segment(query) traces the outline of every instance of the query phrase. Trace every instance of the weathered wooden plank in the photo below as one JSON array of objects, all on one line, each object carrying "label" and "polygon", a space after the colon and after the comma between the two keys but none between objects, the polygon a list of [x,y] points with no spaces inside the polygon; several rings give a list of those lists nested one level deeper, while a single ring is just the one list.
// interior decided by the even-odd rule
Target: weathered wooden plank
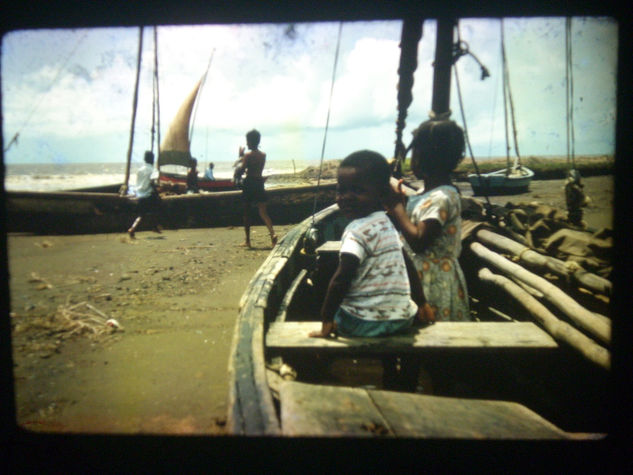
[{"label": "weathered wooden plank", "polygon": [[326,241],[320,246],[316,249],[317,254],[322,253],[338,253],[340,250],[341,245],[341,241]]},{"label": "weathered wooden plank", "polygon": [[521,404],[503,401],[465,399],[356,388],[314,385],[303,383],[283,381],[280,390],[282,433],[288,436],[372,436],[438,438],[495,439],[556,439],[579,438],[579,436],[565,432]]},{"label": "weathered wooden plank", "polygon": [[312,351],[316,349],[342,353],[419,353],[450,349],[484,349],[531,350],[553,349],[558,347],[556,341],[532,322],[439,322],[423,328],[412,329],[406,333],[386,337],[366,338],[309,338],[309,332],[320,329],[320,322],[273,322],[266,336],[266,346],[271,350]]},{"label": "weathered wooden plank", "polygon": [[281,414],[282,435],[291,436],[340,436],[371,437],[377,434],[371,428],[384,428],[389,434],[393,435],[386,426],[386,422],[374,405],[367,392],[363,389],[313,385],[302,383],[283,381],[280,388]]}]

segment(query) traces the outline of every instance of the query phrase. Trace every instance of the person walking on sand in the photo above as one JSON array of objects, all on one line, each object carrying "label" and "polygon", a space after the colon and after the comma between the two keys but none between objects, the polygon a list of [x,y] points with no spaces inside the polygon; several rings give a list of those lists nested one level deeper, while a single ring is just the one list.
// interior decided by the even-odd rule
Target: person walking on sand
[{"label": "person walking on sand", "polygon": [[155,180],[157,172],[155,170],[153,165],[154,161],[154,154],[150,151],[146,151],[144,157],[144,163],[137,172],[135,194],[138,199],[138,216],[128,230],[129,237],[135,240],[135,232],[143,217],[148,216],[153,216],[155,221],[154,227],[154,231],[160,233],[162,228],[158,223],[158,219],[155,215],[159,210],[161,204],[160,197],[156,189]]},{"label": "person walking on sand", "polygon": [[245,241],[243,246],[251,248],[250,233],[250,209],[252,205],[256,205],[260,216],[266,225],[270,235],[271,241],[273,246],[276,244],[278,239],[274,232],[272,222],[267,212],[266,202],[267,198],[264,187],[264,183],[265,179],[262,175],[266,159],[266,154],[259,150],[259,146],[261,135],[257,130],[253,129],[246,134],[246,140],[249,151],[246,154],[244,147],[240,145],[239,152],[239,158],[237,162],[236,176],[247,173],[242,183],[243,216],[243,220],[245,232]]},{"label": "person walking on sand", "polygon": [[461,199],[458,189],[452,184],[450,174],[464,157],[465,144],[463,130],[452,120],[430,120],[422,123],[414,133],[412,148],[411,168],[416,177],[424,181],[424,188],[407,200],[401,189],[402,181],[392,192],[387,211],[393,218],[411,252],[413,262],[421,276],[424,293],[435,314],[437,321],[472,321],[469,309],[466,281],[458,260],[461,250]]}]

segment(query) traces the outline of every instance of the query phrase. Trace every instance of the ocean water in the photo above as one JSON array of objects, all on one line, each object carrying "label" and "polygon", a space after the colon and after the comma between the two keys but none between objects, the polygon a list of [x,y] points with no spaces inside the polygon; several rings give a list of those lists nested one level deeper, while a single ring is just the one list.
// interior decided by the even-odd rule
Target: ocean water
[{"label": "ocean water", "polygon": [[[107,163],[80,163],[76,164],[11,164],[5,165],[5,177],[4,186],[7,191],[56,191],[107,185],[123,183],[125,175],[125,164]],[[283,174],[298,172],[311,165],[315,165],[319,163],[294,162],[290,160],[277,161],[269,160],[264,170],[264,175]],[[233,176],[232,162],[216,162],[214,170],[215,179],[229,178]],[[130,171],[130,185],[135,184],[136,172],[141,165],[140,163],[132,163]],[[203,176],[204,170],[209,163],[199,163],[199,176]],[[182,170],[186,172],[184,166]]]}]

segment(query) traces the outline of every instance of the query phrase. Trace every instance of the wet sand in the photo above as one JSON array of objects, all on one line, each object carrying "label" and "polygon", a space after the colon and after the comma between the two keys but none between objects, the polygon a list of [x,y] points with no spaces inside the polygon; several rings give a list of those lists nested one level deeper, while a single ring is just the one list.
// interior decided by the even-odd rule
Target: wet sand
[{"label": "wet sand", "polygon": [[[224,434],[228,391],[227,370],[229,353],[239,300],[251,277],[270,252],[270,240],[264,226],[254,226],[252,239],[255,249],[248,250],[239,246],[244,237],[242,228],[188,229],[156,233],[140,231],[133,242],[124,233],[77,236],[42,236],[8,235],[8,249],[10,280],[12,339],[17,420],[18,426],[36,431],[106,433],[193,434]],[[584,183],[593,205],[584,212],[587,223],[596,228],[612,226],[613,178],[608,176],[585,178]],[[512,197],[496,197],[491,200],[499,204],[537,201],[564,208],[563,180],[533,181],[530,193]],[[85,324],[83,328],[71,326],[64,316],[79,316]],[[105,317],[115,319],[122,327],[122,331],[104,326]],[[276,226],[280,238],[291,226]]]},{"label": "wet sand", "polygon": [[[24,428],[40,431],[130,433],[215,434],[223,432],[226,414],[228,356],[240,298],[251,277],[270,252],[270,240],[265,226],[252,228],[252,250],[241,247],[244,237],[243,228],[193,229],[138,233],[134,242],[124,234],[109,234],[74,236],[8,236],[14,372],[18,424]],[[102,333],[96,334],[88,327],[74,333],[62,314],[74,305],[76,314],[94,315],[81,320]],[[123,329],[118,331],[96,323],[105,320],[83,302],[119,323]],[[277,226],[275,230],[280,237],[290,228]]]}]

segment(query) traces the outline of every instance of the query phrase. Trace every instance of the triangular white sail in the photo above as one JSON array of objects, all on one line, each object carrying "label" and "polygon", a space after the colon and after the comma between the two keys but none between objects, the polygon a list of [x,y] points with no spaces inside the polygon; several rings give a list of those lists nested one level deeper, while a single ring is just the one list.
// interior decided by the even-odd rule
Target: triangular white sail
[{"label": "triangular white sail", "polygon": [[161,144],[159,153],[158,166],[172,164],[186,166],[190,166],[191,159],[189,130],[192,111],[200,88],[202,84],[202,79],[200,79],[181,106],[170,125],[168,130]]}]

